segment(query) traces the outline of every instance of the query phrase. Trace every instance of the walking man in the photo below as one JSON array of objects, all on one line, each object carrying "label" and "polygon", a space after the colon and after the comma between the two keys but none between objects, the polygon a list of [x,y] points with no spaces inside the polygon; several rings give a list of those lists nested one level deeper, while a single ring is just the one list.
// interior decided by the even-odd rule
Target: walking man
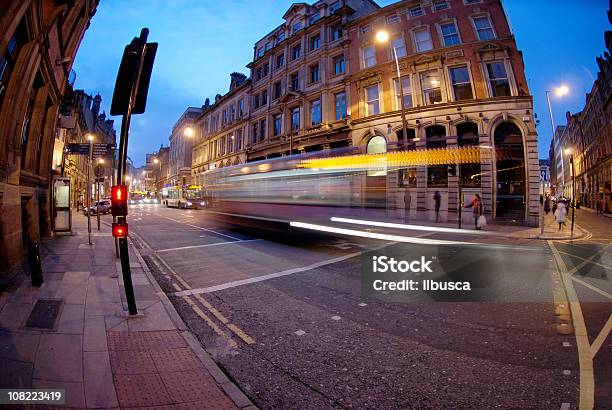
[{"label": "walking man", "polygon": [[439,215],[441,200],[441,196],[439,191],[437,190],[436,190],[433,197],[435,204],[435,209],[436,223],[439,222]]}]

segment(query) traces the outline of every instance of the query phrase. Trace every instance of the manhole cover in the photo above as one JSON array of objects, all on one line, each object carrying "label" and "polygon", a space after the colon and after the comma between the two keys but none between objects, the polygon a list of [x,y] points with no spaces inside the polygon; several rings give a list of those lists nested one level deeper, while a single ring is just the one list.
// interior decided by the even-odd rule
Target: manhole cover
[{"label": "manhole cover", "polygon": [[55,326],[56,321],[60,313],[63,301],[54,299],[38,299],[36,302],[30,314],[26,323],[26,327],[52,330]]}]

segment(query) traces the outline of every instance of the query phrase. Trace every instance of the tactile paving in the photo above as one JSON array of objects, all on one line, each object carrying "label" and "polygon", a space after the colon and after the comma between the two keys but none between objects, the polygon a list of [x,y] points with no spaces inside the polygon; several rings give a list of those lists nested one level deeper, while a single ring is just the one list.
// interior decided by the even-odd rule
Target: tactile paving
[{"label": "tactile paving", "polygon": [[124,350],[114,351],[110,350],[109,353],[111,365],[114,373],[117,374],[133,374],[156,373],[156,367],[149,353],[141,351],[122,351]]},{"label": "tactile paving", "polygon": [[163,381],[167,389],[175,403],[181,403],[199,401],[204,401],[221,400],[225,398],[212,378],[205,374],[203,367],[202,370],[197,370],[167,373],[161,375]]},{"label": "tactile paving", "polygon": [[163,351],[151,351],[150,354],[153,361],[159,373],[163,373],[181,371],[194,370],[201,369],[202,367],[201,363],[196,355],[192,352],[190,348],[182,348],[178,349],[171,349]]},{"label": "tactile paving", "polygon": [[109,350],[138,350],[145,351],[173,349],[187,347],[185,340],[175,331],[141,332],[122,332],[116,331],[107,333],[108,345]]},{"label": "tactile paving", "polygon": [[120,407],[152,406],[172,404],[172,400],[163,382],[158,374],[141,374],[137,375],[114,375],[115,386]]}]

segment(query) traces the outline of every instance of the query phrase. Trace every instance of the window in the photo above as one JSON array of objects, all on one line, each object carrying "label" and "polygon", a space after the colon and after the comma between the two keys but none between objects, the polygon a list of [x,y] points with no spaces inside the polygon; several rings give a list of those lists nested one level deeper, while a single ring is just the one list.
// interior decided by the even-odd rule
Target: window
[{"label": "window", "polygon": [[266,136],[266,120],[264,119],[265,120],[261,120],[259,126],[260,124],[260,133],[259,137],[260,141],[261,141],[265,140]]},{"label": "window", "polygon": [[294,73],[296,74],[291,75],[290,80],[291,78],[291,90],[294,91],[299,91],[300,89],[299,73]]},{"label": "window", "polygon": [[262,47],[258,48],[257,53],[257,58],[261,58],[264,54],[264,49],[265,48]]},{"label": "window", "polygon": [[455,45],[460,44],[460,40],[455,21],[446,23],[440,24],[440,28],[443,39],[443,44],[447,47]]},{"label": "window", "polygon": [[320,48],[321,42],[320,35],[316,35],[310,38],[310,49],[311,51]]},{"label": "window", "polygon": [[252,124],[252,143],[257,143],[258,141],[258,135],[259,127],[257,122],[256,122]]},{"label": "window", "polygon": [[343,35],[343,31],[341,26],[336,26],[332,28],[332,41],[339,40]]},{"label": "window", "polygon": [[310,67],[310,82],[313,83],[317,82],[321,79],[320,78],[319,64],[316,64]]},{"label": "window", "polygon": [[284,64],[284,54],[281,54],[276,57],[276,69],[277,69],[281,68]]},{"label": "window", "polygon": [[373,66],[376,65],[376,58],[375,49],[373,46],[369,46],[362,49],[363,59],[363,66],[364,68],[368,68]]},{"label": "window", "polygon": [[236,150],[238,151],[242,149],[243,138],[242,133],[242,129],[238,129],[240,130],[237,130],[235,135],[236,137]]},{"label": "window", "polygon": [[473,99],[473,95],[472,90],[469,72],[467,66],[458,67],[450,68],[450,75],[453,94],[454,101],[457,101]]},{"label": "window", "polygon": [[291,57],[292,55],[292,60],[294,60],[298,59],[301,55],[301,45],[299,44],[292,46],[292,52]]},{"label": "window", "polygon": [[366,116],[375,115],[380,113],[379,94],[379,89],[378,84],[365,88],[366,106]]},{"label": "window", "polygon": [[[446,148],[446,128],[443,126],[437,125],[435,126],[431,126],[425,129],[426,139],[426,147],[428,150],[433,149],[442,149]],[[443,186],[447,186],[448,182],[448,169],[446,164],[444,165],[429,165],[427,168],[427,187]]]},{"label": "window", "polygon": [[425,105],[428,105],[442,102],[440,75],[437,71],[429,71],[431,72],[421,73],[421,81],[423,93],[423,100]]},{"label": "window", "polygon": [[300,127],[300,109],[301,108],[297,107],[292,110],[291,125],[291,130],[294,131],[298,131]]},{"label": "window", "polygon": [[481,2],[483,0],[464,0],[464,4],[468,5],[472,4],[476,4]]},{"label": "window", "polygon": [[230,107],[230,120],[232,123],[235,119],[235,115],[236,111],[235,112],[235,107],[236,106],[232,105]]},{"label": "window", "polygon": [[339,10],[341,6],[339,1],[336,1],[329,6],[329,10],[330,14],[333,14]]},{"label": "window", "polygon": [[321,101],[322,100],[318,99],[313,101],[310,104],[311,122],[311,126],[316,126],[320,124],[321,124]]},{"label": "window", "polygon": [[477,33],[478,39],[482,41],[488,40],[495,39],[495,34],[492,27],[490,20],[487,16],[483,16],[479,17],[474,17],[473,20]]},{"label": "window", "polygon": [[344,55],[339,55],[334,58],[334,74],[336,75],[343,74],[345,71],[345,60]]},{"label": "window", "polygon": [[272,42],[269,42],[265,44],[265,51],[267,51],[271,49],[272,47]]},{"label": "window", "polygon": [[278,44],[285,40],[285,33],[283,32],[279,32],[277,36],[276,44]]},{"label": "window", "polygon": [[430,33],[428,28],[422,28],[414,31],[414,36],[416,48],[416,52],[422,52],[427,51],[433,49],[433,45]]},{"label": "window", "polygon": [[276,115],[273,118],[274,129],[273,130],[274,136],[279,136],[282,132],[282,115],[280,114]]},{"label": "window", "polygon": [[448,4],[447,0],[434,0],[432,6],[433,10],[435,11],[439,11],[444,10],[449,8],[449,4]]},{"label": "window", "polygon": [[488,77],[491,91],[493,97],[510,96],[511,94],[510,86],[508,77],[505,66],[503,62],[494,62],[486,64],[487,72]]},{"label": "window", "polygon": [[316,12],[310,16],[309,22],[311,25],[313,24],[320,19],[320,12],[318,11]]},{"label": "window", "polygon": [[393,14],[386,17],[386,24],[389,25],[396,24],[400,22],[400,18],[397,14]]},{"label": "window", "polygon": [[362,26],[360,32],[361,30],[361,34],[365,34],[371,31],[371,25],[366,25]]},{"label": "window", "polygon": [[260,105],[263,106],[267,104],[268,91],[267,90],[263,90],[261,94],[260,101]]},{"label": "window", "polygon": [[265,63],[262,68],[262,77],[266,77],[269,73],[269,63]]},{"label": "window", "polygon": [[[402,89],[404,97],[404,108],[412,108],[412,92],[410,80],[410,76],[406,76],[401,78],[402,84]],[[402,108],[401,103],[401,94],[398,80],[394,78],[394,86],[396,98],[396,109],[399,110]]]},{"label": "window", "polygon": [[[474,146],[479,146],[478,128],[477,124],[470,122],[466,122],[457,125],[457,143],[459,147]],[[468,163],[466,164],[460,164],[460,171],[461,185],[464,187],[481,187],[481,167],[480,163]]]},{"label": "window", "polygon": [[234,135],[229,136],[229,134],[226,138],[227,148],[227,152],[228,154],[234,151]]},{"label": "window", "polygon": [[294,24],[292,28],[292,33],[294,34],[301,30],[302,28],[302,23],[300,22],[298,22]]},{"label": "window", "polygon": [[347,115],[346,106],[346,96],[345,92],[335,93],[335,118],[336,120],[340,120],[345,119]]},{"label": "window", "polygon": [[240,99],[238,102],[238,117],[242,117],[242,116],[244,113],[244,100]]},{"label": "window", "polygon": [[411,17],[417,17],[422,16],[425,14],[423,9],[419,6],[411,8],[409,12]]},{"label": "window", "polygon": [[279,81],[273,84],[273,97],[274,99],[278,99],[282,94],[282,89],[281,82]]},{"label": "window", "polygon": [[405,43],[403,37],[400,36],[393,39],[391,43],[391,47],[394,49],[396,54],[398,58],[401,58],[406,56],[406,50]]}]

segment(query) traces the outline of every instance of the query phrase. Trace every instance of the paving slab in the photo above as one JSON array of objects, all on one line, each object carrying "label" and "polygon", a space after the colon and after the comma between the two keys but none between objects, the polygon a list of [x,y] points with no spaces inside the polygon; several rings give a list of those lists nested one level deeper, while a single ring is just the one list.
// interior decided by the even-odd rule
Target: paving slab
[{"label": "paving slab", "polygon": [[84,370],[84,388],[87,407],[102,408],[110,408],[119,406],[115,389],[108,352],[83,352]]},{"label": "paving slab", "polygon": [[10,331],[4,329],[0,329],[0,358],[33,363],[40,339],[40,332]]},{"label": "paving slab", "polygon": [[105,321],[103,316],[92,316],[90,317],[86,317],[84,324],[83,343],[83,350],[86,352],[108,351]]},{"label": "paving slab", "polygon": [[57,333],[70,334],[83,334],[84,326],[84,311],[85,305],[68,304],[63,306],[56,331]]},{"label": "paving slab", "polygon": [[34,364],[34,378],[38,379],[73,382],[83,382],[82,335],[43,333],[40,337],[40,341]]},{"label": "paving slab", "polygon": [[32,389],[65,389],[65,407],[80,408],[85,408],[86,404],[84,392],[84,387],[82,382],[65,382],[54,380],[33,379],[32,382]]}]

